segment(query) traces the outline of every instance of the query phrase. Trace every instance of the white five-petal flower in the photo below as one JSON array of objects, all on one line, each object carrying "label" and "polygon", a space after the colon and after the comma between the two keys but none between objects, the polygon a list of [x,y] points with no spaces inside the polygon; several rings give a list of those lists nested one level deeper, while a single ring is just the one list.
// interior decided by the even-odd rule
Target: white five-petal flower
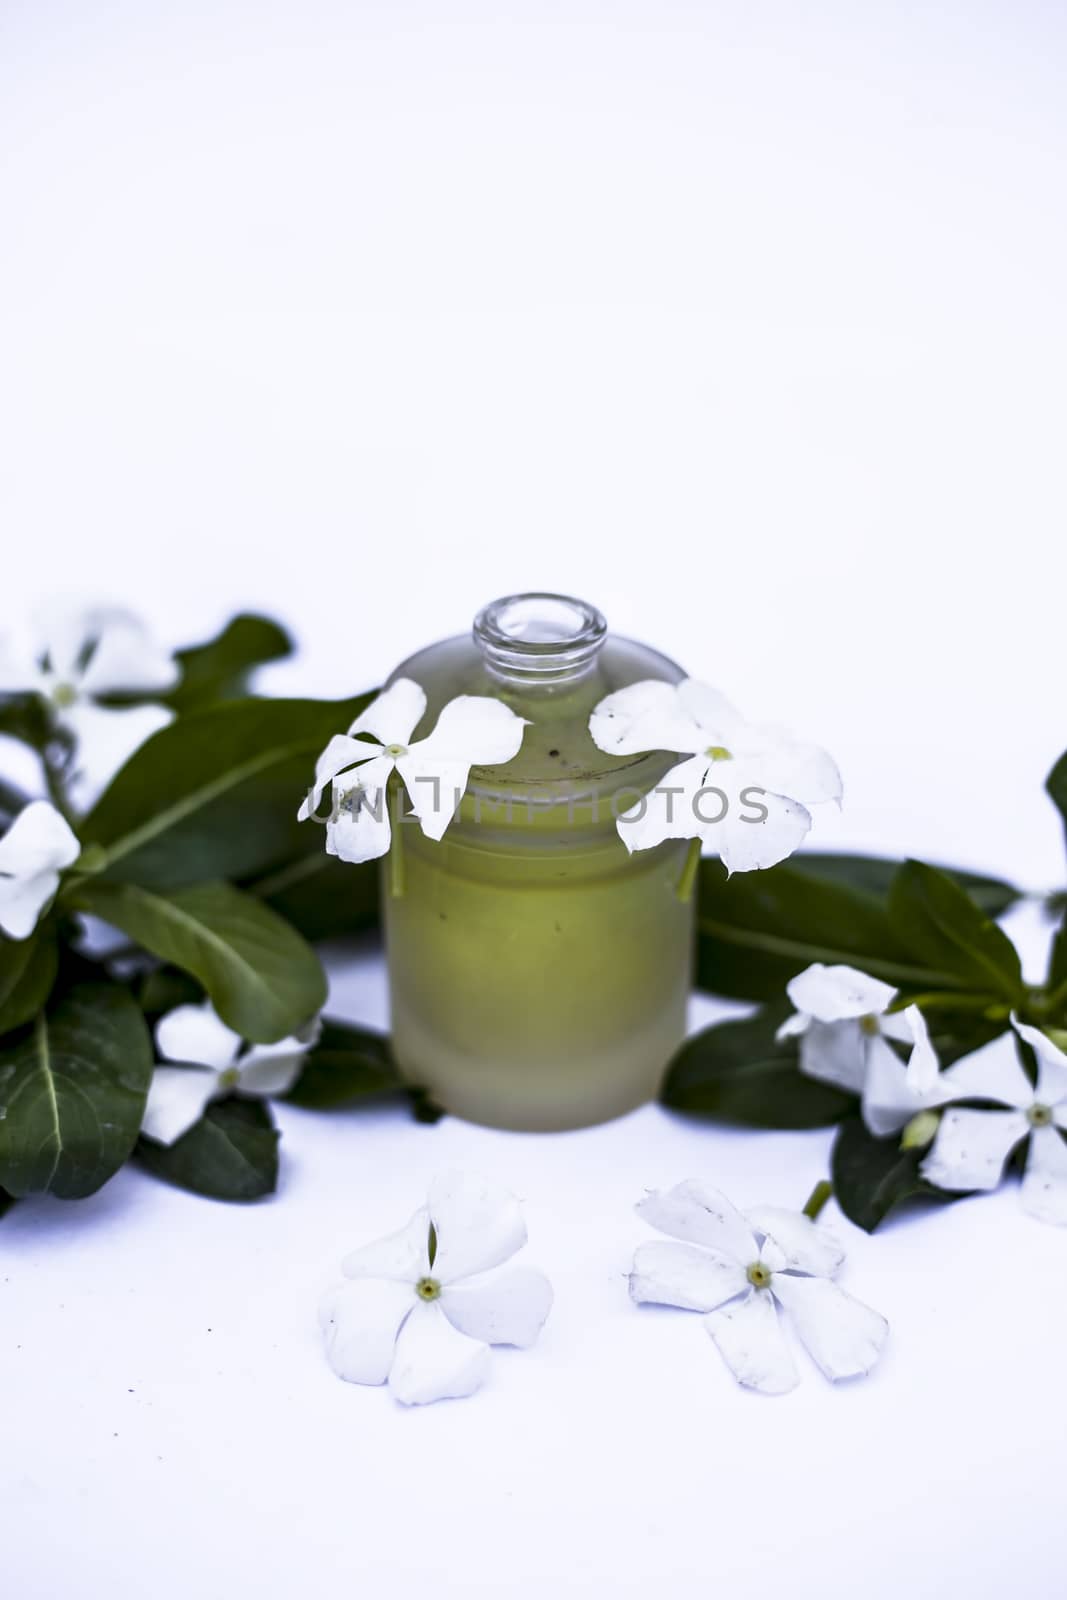
[{"label": "white five-petal flower", "polygon": [[778,1306],[785,1310],[808,1353],[827,1377],[835,1381],[868,1373],[879,1358],[889,1331],[885,1318],[843,1291],[834,1281],[845,1254],[827,1231],[803,1214],[772,1206],[760,1206],[742,1215],[720,1192],[690,1180],[668,1191],[652,1192],[637,1206],[638,1213],[671,1242],[645,1242],[636,1250],[629,1289],[634,1302],[670,1305],[704,1313],[704,1325],[739,1383],[773,1395],[790,1391],[800,1378],[779,1322]]},{"label": "white five-petal flower", "polygon": [[357,717],[345,735],[335,735],[317,761],[313,788],[297,814],[304,821],[316,811],[327,783],[332,785],[333,806],[326,830],[326,850],[347,862],[360,863],[386,854],[392,839],[386,788],[393,770],[399,774],[424,835],[439,841],[452,819],[468,782],[471,765],[497,765],[511,760],[519,751],[526,722],[500,700],[486,696],[458,695],[444,706],[432,732],[414,743],[410,737],[426,710],[426,694],[412,679],[398,678]]},{"label": "white five-petal flower", "polygon": [[686,755],[649,793],[618,818],[618,832],[629,850],[648,849],[667,839],[698,838],[720,856],[729,872],[766,868],[787,857],[799,846],[811,827],[810,805],[841,798],[841,779],[835,763],[822,748],[796,740],[779,728],[748,723],[718,691],[691,678],[676,684],[645,680],[609,695],[597,705],[590,719],[590,735],[600,750],[623,756],[666,750]]},{"label": "white five-petal flower", "polygon": [[212,1101],[233,1092],[252,1097],[265,1098],[284,1095],[294,1084],[309,1049],[316,1043],[320,1028],[317,1018],[298,1034],[272,1044],[245,1045],[240,1036],[223,1023],[210,1003],[181,1005],[162,1017],[156,1028],[157,1048],[166,1060],[187,1065],[157,1067],[152,1078],[141,1131],[158,1143],[172,1144],[198,1122]]},{"label": "white five-petal flower", "polygon": [[319,1310],[329,1362],[340,1377],[356,1384],[389,1385],[397,1400],[410,1405],[469,1395],[481,1385],[488,1369],[490,1344],[528,1347],[535,1342],[552,1306],[552,1287],[543,1273],[529,1266],[505,1265],[525,1243],[527,1235],[518,1200],[505,1190],[461,1173],[446,1173],[432,1180],[427,1201],[403,1230],[352,1252],[341,1265],[347,1281],[330,1291]]},{"label": "white five-petal flower", "polygon": [[100,703],[113,695],[155,695],[173,687],[181,674],[171,654],[157,644],[140,618],[128,611],[108,606],[76,610],[56,609],[43,619],[39,631],[0,638],[0,694],[34,693],[46,700],[55,723],[76,741],[76,762],[67,786],[77,805],[87,807],[138,746],[173,718],[169,709],[156,704],[116,707]]},{"label": "white five-petal flower", "polygon": [[56,808],[48,802],[39,800],[30,803],[19,813],[0,842],[0,928],[11,939],[22,940],[28,938],[35,928],[41,913],[58,888],[61,871],[73,864],[81,853],[81,845],[69,825]]},{"label": "white five-petal flower", "polygon": [[955,1100],[990,1101],[1005,1109],[994,1110],[952,1105],[942,1116],[935,1141],[921,1168],[923,1177],[940,1188],[960,1192],[993,1190],[1000,1183],[1008,1157],[1023,1141],[1030,1140],[1020,1196],[1023,1207],[1038,1220],[1067,1226],[1067,1149],[1062,1132],[1067,1131],[1067,1056],[1040,1030],[1012,1019],[1016,1032],[1035,1052],[1039,1071],[1036,1088],[1024,1072],[1013,1035],[1008,1032],[953,1065],[942,1075]]},{"label": "white five-petal flower", "polygon": [[[862,1114],[869,1131],[877,1137],[886,1137],[900,1130],[919,1112],[938,1107],[957,1097],[941,1072],[923,1015],[915,1005],[893,1014],[888,1009],[897,992],[889,985],[850,966],[814,963],[789,982],[786,992],[797,1011],[779,1027],[777,1038],[799,1037],[799,1068],[806,1074],[861,1097]],[[907,1066],[899,1058],[888,1040],[911,1044],[912,1050]]]}]

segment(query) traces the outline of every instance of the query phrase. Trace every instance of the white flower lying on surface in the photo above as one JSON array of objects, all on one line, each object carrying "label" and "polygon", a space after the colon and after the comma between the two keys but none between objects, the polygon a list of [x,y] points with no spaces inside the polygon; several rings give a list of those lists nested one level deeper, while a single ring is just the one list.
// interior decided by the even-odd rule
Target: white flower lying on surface
[{"label": "white flower lying on surface", "polygon": [[309,1049],[315,1044],[321,1027],[317,1019],[299,1034],[268,1045],[257,1044],[245,1047],[242,1038],[222,1022],[210,1003],[181,1005],[162,1017],[156,1028],[156,1042],[161,1055],[169,1061],[187,1063],[182,1066],[161,1065],[154,1071],[141,1132],[160,1143],[171,1145],[197,1123],[212,1101],[235,1091],[250,1097],[266,1098],[283,1095],[293,1086]]},{"label": "white flower lying on surface", "polygon": [[11,939],[24,940],[34,931],[41,913],[58,888],[61,871],[73,864],[81,854],[81,845],[69,825],[56,808],[46,801],[38,800],[30,803],[19,813],[0,842],[0,929]]},{"label": "white flower lying on surface", "polygon": [[317,762],[313,789],[298,811],[299,820],[307,820],[316,811],[327,783],[332,785],[333,804],[326,832],[326,850],[344,860],[355,864],[385,855],[391,844],[391,828],[385,788],[394,769],[402,781],[424,834],[435,841],[442,838],[459,805],[472,765],[497,765],[511,760],[519,751],[526,722],[501,701],[487,696],[459,695],[444,705],[433,731],[413,744],[410,737],[426,709],[426,694],[412,679],[398,678],[354,720],[346,735],[334,735]]},{"label": "white flower lying on surface", "polygon": [[830,1234],[804,1214],[766,1205],[742,1215],[721,1193],[689,1180],[670,1190],[650,1193],[636,1208],[639,1214],[672,1242],[649,1242],[636,1249],[629,1289],[634,1302],[668,1305],[704,1312],[704,1325],[739,1383],[769,1394],[788,1393],[800,1379],[780,1325],[776,1304],[789,1313],[798,1337],[827,1378],[838,1380],[866,1374],[878,1360],[889,1331],[885,1318],[847,1294],[833,1280],[845,1257]]},{"label": "white flower lying on surface", "polygon": [[[863,1118],[872,1135],[883,1138],[903,1128],[915,1115],[957,1098],[942,1075],[923,1015],[915,1005],[895,1014],[887,1010],[897,992],[890,986],[850,966],[814,963],[789,982],[786,993],[798,1010],[779,1027],[777,1038],[799,1037],[799,1068],[808,1075],[860,1096]],[[888,1041],[910,1043],[913,1047],[906,1067]]]},{"label": "white flower lying on surface", "polygon": [[76,763],[67,785],[76,804],[88,807],[118,769],[149,736],[171,720],[173,714],[162,705],[112,706],[100,703],[114,696],[150,696],[173,688],[181,673],[171,654],[158,645],[138,616],[119,608],[101,607],[76,610],[56,610],[44,620],[37,637],[6,637],[0,641],[0,694],[34,693],[45,699],[55,724],[76,741]]},{"label": "white flower lying on surface", "polygon": [[831,757],[817,746],[797,741],[781,729],[748,723],[718,691],[691,678],[676,685],[652,680],[639,682],[604,698],[590,716],[590,735],[599,749],[622,756],[669,750],[688,757],[670,770],[653,791],[618,818],[618,832],[630,851],[650,848],[666,839],[699,838],[717,852],[729,872],[767,868],[793,853],[813,824],[808,805],[842,798],[841,777]]},{"label": "white flower lying on surface", "polygon": [[526,1229],[517,1200],[509,1192],[460,1173],[447,1173],[432,1180],[427,1201],[403,1230],[353,1252],[341,1265],[348,1281],[329,1292],[319,1312],[329,1361],[340,1378],[360,1384],[388,1384],[397,1399],[409,1405],[469,1395],[481,1385],[488,1369],[490,1344],[528,1347],[535,1342],[552,1306],[552,1287],[543,1273],[529,1266],[503,1265],[526,1243]]},{"label": "white flower lying on surface", "polygon": [[922,1164],[921,1173],[929,1182],[949,1191],[993,1190],[1000,1183],[1008,1157],[1025,1140],[1030,1140],[1020,1197],[1024,1209],[1042,1222],[1067,1225],[1067,1150],[1061,1130],[1067,1130],[1067,1058],[1042,1031],[1012,1019],[1016,1032],[1036,1052],[1039,1078],[1035,1089],[1020,1063],[1014,1035],[1006,1033],[949,1068],[943,1076],[955,1100],[990,1100],[1007,1109],[997,1110],[952,1106],[943,1114],[933,1146]]}]

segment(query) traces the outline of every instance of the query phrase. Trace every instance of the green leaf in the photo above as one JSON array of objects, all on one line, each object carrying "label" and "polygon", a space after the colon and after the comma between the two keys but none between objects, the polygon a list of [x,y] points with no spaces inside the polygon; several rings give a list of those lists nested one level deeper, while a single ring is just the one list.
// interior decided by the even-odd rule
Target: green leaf
[{"label": "green leaf", "polygon": [[0,1034],[5,1034],[30,1020],[44,1005],[55,982],[58,965],[58,951],[54,927],[47,923],[39,927],[31,938],[15,942],[0,935]]},{"label": "green leaf", "polygon": [[137,1145],[137,1159],[150,1173],[176,1186],[207,1197],[230,1201],[250,1201],[274,1192],[277,1183],[279,1135],[265,1102],[233,1095],[210,1105],[201,1120],[169,1147],[143,1137]]},{"label": "green leaf", "polygon": [[1010,939],[977,905],[962,888],[940,870],[910,859],[902,865],[893,879],[889,898],[890,918],[898,938],[928,964],[954,975],[956,986],[1005,996],[1011,1000],[1022,999],[1023,987],[1020,959]]},{"label": "green leaf", "polygon": [[780,1001],[787,981],[814,962],[851,964],[891,984],[926,989],[959,987],[959,980],[950,973],[934,970],[900,940],[892,927],[884,897],[800,870],[791,862],[760,872],[734,874],[729,880],[719,861],[707,860],[701,863],[698,913],[697,986],[714,993],[741,999]]},{"label": "green leaf", "polygon": [[325,976],[315,951],[281,917],[250,896],[226,883],[205,883],[164,895],[129,883],[118,884],[88,878],[76,889],[76,904],[118,928],[158,958],[195,976],[225,1022],[246,1040],[270,1043],[293,1033],[322,1008],[327,992]]},{"label": "green leaf", "polygon": [[717,1024],[690,1038],[670,1063],[661,1091],[661,1103],[677,1110],[707,1115],[717,1120],[755,1127],[789,1129],[814,1128],[838,1121],[855,1107],[856,1099],[799,1072],[796,1039],[776,1042],[774,1035],[783,1013],[774,1014],[765,1012],[753,1018]]},{"label": "green leaf", "polygon": [[145,974],[141,980],[137,992],[137,998],[143,1012],[152,1017],[157,1017],[182,1005],[203,1003],[204,997],[203,987],[190,975],[172,966],[163,965]]},{"label": "green leaf", "polygon": [[76,985],[51,1011],[38,1015],[33,1027],[0,1052],[0,1186],[15,1197],[45,1190],[68,1200],[94,1193],[123,1164],[137,1141],[153,1066],[152,1043],[140,1011],[124,988],[109,984]]},{"label": "green leaf", "polygon": [[285,1098],[294,1104],[311,1109],[331,1109],[348,1105],[365,1098],[405,1089],[392,1060],[386,1036],[344,1024],[326,1021],[318,1042],[308,1055],[298,1080]]},{"label": "green leaf", "polygon": [[358,865],[344,862],[325,853],[320,829],[315,827],[312,842],[316,848],[313,854],[306,853],[268,876],[244,886],[280,914],[310,941],[348,936],[377,925],[379,917],[380,889],[380,862],[373,861]]},{"label": "green leaf", "polygon": [[901,1150],[899,1136],[883,1140],[875,1139],[857,1116],[843,1123],[836,1137],[831,1160],[831,1174],[835,1197],[842,1211],[855,1225],[872,1233],[895,1207],[908,1200],[922,1198],[947,1202],[960,1197],[935,1188],[921,1177],[919,1168],[926,1150]]},{"label": "green leaf", "polygon": [[314,822],[296,823],[296,813],[312,779],[315,760],[333,733],[344,732],[371,696],[340,702],[256,699],[230,701],[180,717],[146,741],[119,773],[83,824],[82,837],[104,847],[107,878],[168,890],[219,877],[236,880],[257,876],[303,854],[313,853],[310,841],[317,838],[321,849],[322,828]]},{"label": "green leaf", "polygon": [[[870,893],[886,900],[894,876],[901,863],[898,859],[843,853],[801,852],[790,858],[789,865],[799,873]],[[999,917],[1020,899],[1022,891],[1001,879],[956,868],[939,866],[940,870],[965,889],[989,916]]]},{"label": "green leaf", "polygon": [[258,666],[290,656],[293,648],[292,639],[283,627],[268,617],[250,613],[242,613],[233,618],[217,636],[201,645],[178,651],[176,655],[182,674],[179,684],[161,699],[179,713],[184,714],[222,700],[228,700],[246,694],[250,675]]}]

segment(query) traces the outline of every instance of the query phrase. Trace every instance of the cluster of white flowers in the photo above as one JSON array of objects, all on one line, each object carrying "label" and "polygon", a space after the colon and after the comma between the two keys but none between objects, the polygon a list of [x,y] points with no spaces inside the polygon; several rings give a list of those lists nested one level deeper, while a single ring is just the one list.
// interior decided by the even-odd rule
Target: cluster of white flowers
[{"label": "cluster of white flowers", "polygon": [[[1012,1028],[942,1072],[922,1015],[914,1005],[893,1013],[894,989],[851,967],[814,964],[791,981],[786,989],[797,1010],[779,1029],[779,1037],[799,1036],[799,1066],[806,1074],[860,1095],[863,1120],[875,1137],[890,1137],[924,1113],[930,1113],[929,1151],[919,1168],[927,1181],[949,1192],[989,1191],[1000,1185],[1008,1159],[1024,1141],[1028,1141],[1021,1195],[1022,1207],[1041,1221],[1067,1225],[1067,1056],[1042,1030],[1012,1018]],[[1039,1068],[1035,1086],[1020,1063],[1017,1040],[1032,1048]],[[906,1066],[893,1051],[890,1040],[910,1042],[913,1050]]]},{"label": "cluster of white flowers", "polygon": [[[747,723],[719,692],[694,679],[675,684],[645,680],[608,696],[593,709],[588,728],[596,747],[613,756],[675,751],[688,757],[617,819],[618,833],[630,851],[649,849],[668,839],[699,839],[734,872],[767,868],[794,852],[813,824],[808,806],[841,798],[841,775],[826,752],[773,727]],[[391,774],[398,774],[423,833],[439,841],[454,816],[474,766],[500,765],[517,755],[527,723],[502,702],[487,696],[460,696],[446,703],[431,734],[412,743],[412,735],[427,707],[425,691],[410,679],[398,678],[343,733],[335,736],[319,758],[312,788],[297,814],[304,821],[316,814],[327,784],[333,793],[326,833],[326,851],[350,862],[361,862],[385,855],[393,837],[385,798]]]}]

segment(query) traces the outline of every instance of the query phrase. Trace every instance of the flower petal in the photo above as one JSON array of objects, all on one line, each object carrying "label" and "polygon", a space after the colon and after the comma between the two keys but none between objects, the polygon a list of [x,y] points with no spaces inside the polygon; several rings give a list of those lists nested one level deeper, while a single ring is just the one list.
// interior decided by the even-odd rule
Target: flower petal
[{"label": "flower petal", "polygon": [[326,827],[326,851],[349,863],[359,863],[378,858],[387,853],[391,842],[390,797],[388,781],[394,766],[392,758],[382,756],[366,763],[357,770],[344,773],[335,778],[332,786],[333,800],[331,818]]},{"label": "flower petal", "polygon": [[527,722],[501,700],[487,696],[461,695],[449,701],[443,708],[431,734],[411,746],[411,753],[421,760],[464,765],[495,765],[509,762],[520,750]]},{"label": "flower petal", "polygon": [[1067,1144],[1059,1130],[1051,1125],[1033,1128],[1021,1192],[1021,1203],[1028,1213],[1041,1221],[1057,1225],[1067,1225]]},{"label": "flower petal", "polygon": [[769,746],[758,755],[750,758],[753,765],[752,781],[762,785],[771,793],[784,796],[807,805],[840,800],[843,790],[840,773],[829,753],[817,745],[797,740],[774,729],[765,729]]},{"label": "flower petal", "polygon": [[[883,1036],[869,1039],[867,1053],[868,1071],[862,1099],[862,1115],[867,1128],[877,1138],[885,1138],[901,1130],[918,1113],[958,1099],[959,1095],[937,1070],[937,1057],[933,1055],[934,1079],[924,1088],[915,1088],[910,1062],[906,1067]],[[925,1077],[920,1075],[920,1083],[925,1082]]]},{"label": "flower petal", "polygon": [[180,678],[180,668],[171,653],[158,644],[141,618],[127,611],[111,608],[103,608],[86,613],[83,620],[85,642],[92,648],[87,664],[79,676],[79,687],[84,693],[92,695],[119,693],[165,691],[174,686]]},{"label": "flower petal", "polygon": [[411,1283],[368,1277],[337,1285],[325,1296],[320,1307],[320,1319],[328,1360],[339,1377],[350,1382],[379,1386],[387,1380],[394,1361],[398,1336],[405,1321],[420,1305]]},{"label": "flower petal", "polygon": [[780,1254],[780,1266],[812,1275],[833,1277],[845,1259],[845,1252],[830,1232],[803,1213],[775,1206],[763,1205],[749,1210],[745,1217],[752,1227],[776,1245]]},{"label": "flower petal", "polygon": [[845,1292],[834,1282],[822,1277],[795,1277],[777,1273],[772,1282],[772,1293],[789,1312],[798,1336],[825,1376],[834,1381],[863,1375],[870,1371],[882,1353],[889,1331],[888,1322],[880,1314]]},{"label": "flower petal", "polygon": [[1027,1118],[1022,1111],[974,1110],[952,1106],[943,1114],[933,1146],[919,1168],[923,1177],[936,1186],[952,1192],[995,1189],[1002,1179],[1004,1166],[1013,1149],[1025,1138],[1030,1130]]},{"label": "flower petal", "polygon": [[951,1088],[955,1099],[987,1099],[1020,1109],[1029,1108],[1035,1101],[1034,1089],[1021,1064],[1014,1035],[1006,1032],[955,1063],[941,1076]]},{"label": "flower petal", "polygon": [[1067,1100],[1067,1057],[1041,1029],[1021,1023],[1013,1017],[1013,1026],[1022,1039],[1034,1050],[1038,1063],[1037,1102],[1052,1106]]},{"label": "flower petal", "polygon": [[470,767],[466,764],[421,759],[413,753],[398,759],[396,765],[410,801],[412,811],[418,818],[423,834],[434,841],[440,841],[453,818],[468,784]]},{"label": "flower petal", "polygon": [[393,1279],[411,1284],[430,1273],[429,1250],[430,1218],[426,1207],[421,1207],[401,1230],[376,1240],[349,1253],[343,1260],[341,1269],[345,1276],[354,1278],[373,1277]]},{"label": "flower petal", "polygon": [[433,1276],[444,1284],[488,1270],[513,1256],[526,1241],[527,1233],[519,1202],[510,1192],[483,1179],[458,1172],[447,1172],[434,1178],[430,1187],[427,1208],[436,1233],[437,1245],[433,1268]]},{"label": "flower petal", "polygon": [[490,1353],[487,1345],[468,1337],[452,1325],[437,1303],[418,1302],[401,1329],[389,1378],[390,1387],[396,1398],[404,1404],[425,1404],[441,1399],[461,1397],[471,1394],[482,1384],[487,1373]]},{"label": "flower petal", "polygon": [[864,1035],[858,1019],[847,1019],[842,1021],[826,1023],[813,1020],[801,1040],[798,1059],[800,1070],[809,1076],[856,1094],[861,1093],[866,1080],[868,1038]]},{"label": "flower petal", "polygon": [[730,701],[719,690],[699,680],[688,678],[677,685],[677,702],[688,718],[696,725],[701,741],[696,748],[703,751],[712,746],[718,746],[734,751],[744,742],[750,726]]},{"label": "flower petal", "polygon": [[890,985],[846,964],[827,965],[817,962],[809,966],[786,984],[786,993],[798,1012],[805,1013],[824,1023],[829,1023],[885,1013],[897,991]]},{"label": "flower petal", "polygon": [[627,755],[659,750],[695,754],[707,748],[698,723],[679,698],[679,686],[655,680],[644,680],[610,694],[598,703],[590,717],[589,730],[591,738],[598,748],[612,754]]},{"label": "flower petal", "polygon": [[308,1052],[309,1044],[295,1037],[290,1037],[269,1045],[255,1045],[237,1062],[240,1091],[248,1095],[268,1097],[284,1095],[294,1084],[300,1073]]},{"label": "flower petal", "polygon": [[29,937],[36,926],[41,913],[58,889],[61,869],[73,864],[80,854],[80,845],[72,830],[57,810],[47,801],[33,801],[20,812],[0,842],[0,928],[9,938],[19,940]]},{"label": "flower petal", "polygon": [[929,1098],[940,1086],[940,1067],[938,1057],[931,1041],[926,1020],[917,1005],[906,1006],[903,1015],[912,1035],[913,1047],[907,1066],[907,1080],[910,1088],[929,1103]]},{"label": "flower petal", "polygon": [[708,1312],[745,1291],[749,1284],[745,1270],[739,1261],[697,1245],[669,1241],[651,1241],[637,1247],[629,1280],[630,1294],[635,1303],[652,1303]]},{"label": "flower petal", "polygon": [[703,837],[704,828],[698,808],[704,801],[699,798],[710,766],[704,755],[687,759],[671,768],[650,792],[641,797],[618,817],[616,830],[630,852],[652,848],[667,839]]},{"label": "flower petal", "polygon": [[507,1266],[487,1273],[445,1285],[440,1298],[440,1307],[453,1326],[466,1335],[490,1345],[511,1345],[525,1348],[534,1344],[549,1314],[553,1301],[553,1289],[546,1275],[536,1268],[524,1266]]},{"label": "flower petal", "polygon": [[409,745],[415,728],[425,712],[426,696],[421,687],[411,679],[401,677],[397,679],[372,701],[351,725],[348,731],[350,735],[367,734],[385,746],[390,744]]},{"label": "flower petal", "polygon": [[700,1245],[725,1255],[746,1267],[758,1258],[758,1245],[751,1229],[742,1215],[723,1194],[694,1180],[687,1180],[666,1191],[652,1191],[636,1205],[636,1212],[654,1228],[667,1235]]},{"label": "flower petal", "polygon": [[704,831],[702,837],[719,855],[729,873],[766,869],[785,859],[797,850],[812,826],[811,815],[802,804],[779,794],[763,792],[760,786],[737,782],[737,799],[721,822]]},{"label": "flower petal", "polygon": [[149,1089],[141,1131],[148,1137],[162,1144],[171,1145],[200,1120],[207,1106],[218,1094],[218,1075],[210,1069],[191,1067],[160,1067],[155,1070]]},{"label": "flower petal", "polygon": [[44,871],[59,871],[73,864],[80,854],[81,847],[72,829],[57,809],[49,801],[35,800],[25,806],[15,818],[0,842],[0,874],[20,878],[30,878]]},{"label": "flower petal", "polygon": [[311,792],[302,803],[297,814],[298,820],[308,820],[318,809],[324,789],[343,771],[372,761],[382,756],[381,748],[366,741],[354,739],[348,735],[334,735],[317,760],[314,781]]},{"label": "flower petal", "polygon": [[792,1355],[783,1336],[773,1298],[767,1290],[753,1290],[745,1299],[733,1302],[709,1313],[704,1319],[704,1325],[738,1382],[766,1394],[783,1394],[796,1387],[799,1377]]},{"label": "flower petal", "polygon": [[242,1042],[240,1036],[221,1021],[210,1002],[199,1004],[185,1004],[175,1008],[161,1018],[156,1027],[156,1043],[161,1054],[168,1060],[205,1065],[221,1071],[234,1064]]}]

